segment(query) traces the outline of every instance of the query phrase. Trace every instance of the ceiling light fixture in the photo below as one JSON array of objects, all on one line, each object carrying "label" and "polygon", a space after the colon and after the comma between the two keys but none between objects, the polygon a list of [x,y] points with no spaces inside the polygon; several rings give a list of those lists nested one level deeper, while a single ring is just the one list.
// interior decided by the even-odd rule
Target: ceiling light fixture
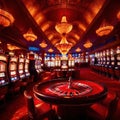
[{"label": "ceiling light fixture", "polygon": [[61,34],[61,35],[69,33],[72,29],[73,27],[71,23],[70,25],[67,21],[67,20],[66,16],[62,16],[61,23],[56,24],[55,28],[57,32]]},{"label": "ceiling light fixture", "polygon": [[28,32],[24,34],[23,35],[24,38],[28,41],[32,41],[32,42],[36,40],[37,38],[37,37],[33,32],[31,28],[29,28]]},{"label": "ceiling light fixture", "polygon": [[56,47],[60,52],[62,54],[66,55],[68,53],[72,46],[72,43],[68,43],[68,42],[65,36],[63,36],[60,42],[61,43],[58,43],[55,45]]},{"label": "ceiling light fixture", "polygon": [[52,53],[54,51],[51,47],[48,51],[48,52]]},{"label": "ceiling light fixture", "polygon": [[18,47],[14,45],[8,44],[7,45],[7,49],[12,51],[13,50],[17,50],[21,48]]},{"label": "ceiling light fixture", "polygon": [[11,25],[12,23],[13,25],[14,20],[13,16],[8,12],[4,10],[0,9],[0,25],[4,27],[7,27]]},{"label": "ceiling light fixture", "polygon": [[96,30],[96,34],[99,36],[103,36],[107,35],[111,33],[114,27],[112,25],[108,25],[108,23],[104,21],[103,22],[100,27]]},{"label": "ceiling light fixture", "polygon": [[46,48],[47,46],[46,42],[44,40],[39,44],[42,48]]},{"label": "ceiling light fixture", "polygon": [[82,50],[78,47],[76,50],[76,52],[80,52]]},{"label": "ceiling light fixture", "polygon": [[85,44],[83,46],[86,48],[88,48],[92,47],[93,44],[88,40],[87,40]]}]

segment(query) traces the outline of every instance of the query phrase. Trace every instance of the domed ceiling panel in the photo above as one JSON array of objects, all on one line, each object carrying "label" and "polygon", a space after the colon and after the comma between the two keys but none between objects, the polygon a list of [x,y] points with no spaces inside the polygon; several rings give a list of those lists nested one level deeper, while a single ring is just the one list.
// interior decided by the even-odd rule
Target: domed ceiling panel
[{"label": "domed ceiling panel", "polygon": [[23,2],[29,12],[39,27],[45,35],[47,39],[48,40],[54,45],[60,42],[61,38],[61,35],[55,30],[55,26],[56,24],[61,22],[61,20],[62,16],[66,16],[67,22],[71,24],[72,24],[73,28],[66,36],[68,42],[72,43],[73,47],[74,46],[79,42],[80,42],[83,35],[85,35],[85,34],[87,30],[90,26],[94,20],[98,13],[99,13],[105,2],[105,0],[91,0],[93,1],[87,0],[47,0],[33,0],[27,1],[29,0],[23,0]]}]

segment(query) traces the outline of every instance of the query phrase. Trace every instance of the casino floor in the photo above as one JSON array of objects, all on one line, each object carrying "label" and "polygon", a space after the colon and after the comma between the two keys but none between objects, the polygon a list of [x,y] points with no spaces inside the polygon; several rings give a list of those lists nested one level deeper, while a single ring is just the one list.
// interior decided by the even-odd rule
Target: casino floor
[{"label": "casino floor", "polygon": [[[22,92],[18,93],[15,95],[11,97],[10,95],[8,100],[7,98],[6,101],[5,105],[1,108],[0,109],[0,119],[3,120],[26,120],[26,119],[22,117],[26,115],[27,115],[27,109],[25,99],[23,94],[23,90]],[[118,93],[118,97],[120,97],[120,82],[118,80],[114,79],[112,79],[103,75],[97,73],[89,68],[81,68],[80,73],[80,77],[82,80],[86,80],[86,79],[91,81],[95,81],[105,84],[107,86],[108,90],[109,91],[113,93]],[[120,112],[120,99],[117,104],[116,112],[115,113],[112,119],[113,120],[118,120],[120,117],[119,110]],[[34,85],[38,82],[40,82],[39,81],[32,83],[29,85],[28,85],[26,89],[32,94],[33,94],[33,89],[32,89]],[[35,104],[37,104],[41,102],[37,99],[34,99]],[[87,118],[86,116],[86,118],[82,118],[84,120],[84,119],[86,120],[90,119],[87,115],[86,113]],[[81,120],[81,118],[76,118],[76,119]],[[68,116],[71,114],[73,113],[69,113]],[[48,118],[44,119],[47,120],[47,119]]]}]

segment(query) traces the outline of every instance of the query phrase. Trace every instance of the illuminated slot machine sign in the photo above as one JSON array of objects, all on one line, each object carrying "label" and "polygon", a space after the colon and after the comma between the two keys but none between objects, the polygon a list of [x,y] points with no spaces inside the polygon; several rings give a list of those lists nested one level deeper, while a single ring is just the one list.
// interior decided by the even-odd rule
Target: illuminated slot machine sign
[{"label": "illuminated slot machine sign", "polygon": [[11,82],[15,82],[15,81],[19,80],[17,73],[17,64],[18,58],[16,57],[11,57],[10,60],[9,66],[9,70],[10,78]]},{"label": "illuminated slot machine sign", "polygon": [[58,55],[56,55],[55,60],[55,67],[60,67],[61,65],[60,56]]},{"label": "illuminated slot machine sign", "polygon": [[100,63],[102,66],[103,62],[103,56],[101,51],[100,53]]},{"label": "illuminated slot machine sign", "polygon": [[3,86],[8,84],[7,73],[7,57],[3,55],[0,55],[0,86]]},{"label": "illuminated slot machine sign", "polygon": [[113,49],[110,50],[111,58],[111,64],[113,67],[115,63],[114,50]]},{"label": "illuminated slot machine sign", "polygon": [[116,60],[117,58],[117,66],[120,66],[120,46],[118,46],[116,51],[117,55]]},{"label": "illuminated slot machine sign", "polygon": [[25,77],[24,68],[24,58],[19,58],[18,70],[19,76],[20,78],[24,78]]},{"label": "illuminated slot machine sign", "polygon": [[106,63],[106,56],[104,55],[106,55],[104,50],[103,53],[103,65],[107,64]]},{"label": "illuminated slot machine sign", "polygon": [[109,54],[110,56],[109,51],[110,50],[106,50],[107,60],[107,65],[111,64],[110,63],[110,59]]},{"label": "illuminated slot machine sign", "polygon": [[30,76],[29,69],[28,71],[29,67],[28,69],[29,65],[29,60],[27,58],[25,61],[25,75],[26,77]]}]

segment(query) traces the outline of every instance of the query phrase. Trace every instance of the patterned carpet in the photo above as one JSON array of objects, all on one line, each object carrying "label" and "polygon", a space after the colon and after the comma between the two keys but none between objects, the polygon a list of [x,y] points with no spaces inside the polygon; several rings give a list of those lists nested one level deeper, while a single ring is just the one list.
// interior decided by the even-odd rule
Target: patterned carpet
[{"label": "patterned carpet", "polygon": [[[27,115],[27,111],[26,104],[23,93],[24,92],[20,93],[12,98],[7,99],[6,104],[4,108],[0,109],[0,120],[28,120]],[[92,71],[88,68],[82,68],[80,71],[80,76],[82,80],[87,80],[96,81],[102,83],[104,83],[108,88],[108,90],[113,91],[118,93],[118,94],[120,98],[120,81],[117,81],[119,80],[109,78],[103,75],[101,75],[97,73]],[[119,100],[118,108],[116,114],[116,118],[120,118],[120,113],[119,115],[120,107],[120,102]],[[32,93],[32,91],[33,85],[36,83],[32,83],[34,84],[29,85],[27,89]],[[35,102],[36,103],[41,102],[36,99]]]}]

